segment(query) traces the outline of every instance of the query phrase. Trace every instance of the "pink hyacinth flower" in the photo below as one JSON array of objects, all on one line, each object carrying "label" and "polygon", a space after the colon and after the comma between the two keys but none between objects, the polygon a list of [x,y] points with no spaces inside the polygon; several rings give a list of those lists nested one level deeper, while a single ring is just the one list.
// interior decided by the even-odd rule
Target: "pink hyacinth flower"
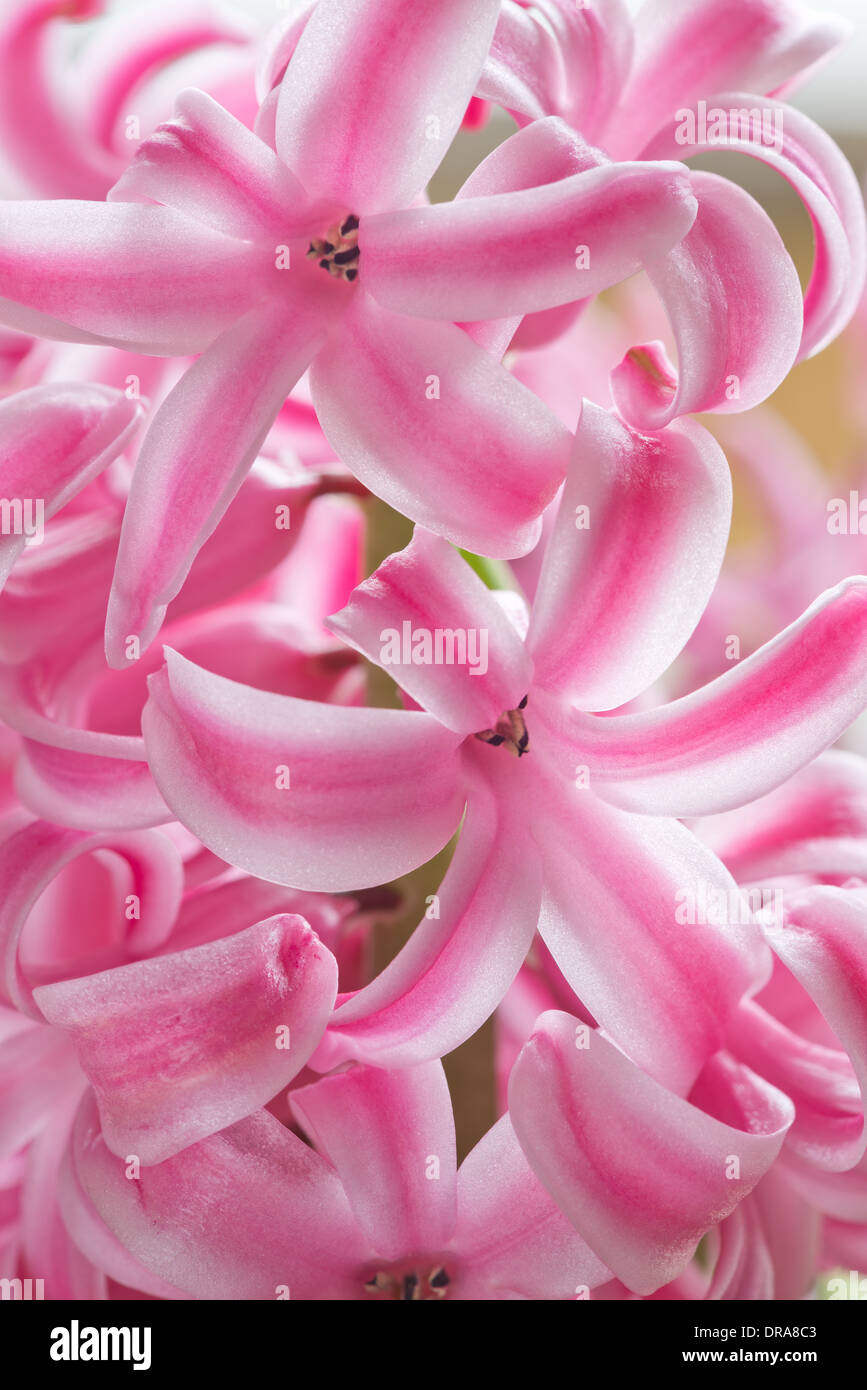
[{"label": "pink hyacinth flower", "polygon": [[92,1105],[82,1106],[64,1179],[64,1210],[70,1231],[95,1265],[124,1281],[136,1268],[143,1288],[206,1299],[475,1300],[567,1299],[608,1279],[609,1273],[567,1222],[531,1171],[504,1116],[482,1139],[457,1170],[451,1101],[440,1062],[393,1072],[360,1066],[291,1092],[292,1111],[313,1144],[312,1148],[263,1111],[128,1181],[122,1163],[105,1146]]},{"label": "pink hyacinth flower", "polygon": [[[781,1299],[806,1297],[819,1274],[837,1260],[861,1262],[867,1245],[865,1086],[867,1039],[864,1023],[867,994],[867,773],[862,759],[834,751],[817,760],[788,783],[745,808],[703,822],[700,829],[741,882],[774,955],[774,971],[761,990],[731,1014],[724,1051],[706,1059],[716,1081],[705,1075],[687,1097],[664,1096],[652,1079],[613,1052],[587,1025],[587,1012],[543,952],[538,970],[524,970],[505,1005],[504,1069],[515,1129],[539,1176],[591,1246],[618,1273],[620,1281],[595,1292],[593,1297],[651,1296],[664,1299]],[[773,1165],[753,1188],[720,1187],[720,1165],[701,1147],[714,1131],[708,1124],[708,1101],[736,1077],[741,1103],[762,1091],[781,1115],[790,1101],[784,1139],[768,1149]],[[643,1134],[645,1106],[670,1109],[669,1129],[683,1131],[674,1165],[660,1127]],[[699,1235],[712,1236],[701,1262],[688,1263]],[[688,1235],[690,1203],[704,1202],[704,1230],[700,1219]],[[623,1135],[612,1126],[612,1093],[623,1087],[616,1113]],[[713,910],[731,920],[732,902]],[[732,1141],[731,1155],[744,1155],[740,1141]],[[532,1035],[522,1052],[521,1031]],[[721,1114],[731,1124],[731,1103]]]},{"label": "pink hyacinth flower", "polygon": [[[451,1050],[485,1020],[515,977],[536,927],[595,1017],[656,1075],[694,1077],[713,1039],[719,1047],[729,1012],[758,969],[754,931],[690,931],[673,920],[676,891],[701,879],[724,887],[722,867],[674,817],[720,811],[758,796],[827,746],[860,711],[867,695],[863,650],[865,584],[856,580],[820,600],[798,623],[726,676],[681,701],[642,713],[609,714],[646,688],[668,665],[694,626],[717,574],[728,526],[730,498],[726,460],[705,431],[683,423],[651,439],[631,433],[617,418],[585,404],[570,475],[547,552],[529,629],[523,641],[503,606],[445,542],[418,530],[407,550],[385,562],[330,625],[357,649],[397,677],[416,708],[358,710],[285,699],[215,678],[169,651],[167,667],[153,678],[143,727],[150,769],[169,807],[198,837],[240,867],[270,879],[327,891],[388,881],[432,857],[455,831],[467,806],[459,847],[440,894],[440,916],[427,916],[402,953],[370,987],[339,1005],[316,1063],[326,1068],[350,1056],[400,1066]],[[405,627],[425,633],[457,629],[487,635],[487,669],[430,661],[389,664],[384,639]],[[675,1011],[693,1043],[668,1046],[658,1036],[658,1017]],[[583,507],[593,519],[588,529],[575,529]],[[289,769],[282,788],[274,770]]]},{"label": "pink hyacinth flower", "polygon": [[[867,234],[862,197],[854,173],[836,145],[813,121],[782,100],[849,35],[846,22],[789,0],[745,0],[726,8],[707,0],[645,0],[634,19],[623,4],[600,0],[574,7],[568,0],[542,0],[531,8],[506,0],[478,91],[510,110],[521,125],[557,114],[615,159],[685,159],[721,149],[761,160],[787,179],[802,200],[812,223],[817,251],[801,314],[799,280],[781,238],[756,202],[733,184],[705,172],[692,175],[700,212],[687,238],[645,265],[667,313],[679,358],[674,367],[660,341],[631,347],[611,376],[614,398],[625,418],[638,429],[657,429],[688,411],[745,411],[771,394],[797,358],[817,353],[845,327],[855,310],[867,275]],[[558,311],[522,327],[516,341],[531,345],[561,332],[575,313]]]},{"label": "pink hyacinth flower", "polygon": [[[520,133],[493,154],[455,203],[414,208],[463,117],[485,59],[499,8],[498,0],[426,0],[409,8],[395,0],[326,0],[310,18],[280,85],[271,147],[200,91],[182,94],[175,118],[145,141],[106,203],[3,203],[0,207],[0,284],[5,322],[35,334],[104,342],[156,354],[202,353],[152,421],[133,480],[107,624],[108,660],[123,668],[130,634],[148,646],[200,547],[222,516],[288,393],[308,367],[318,419],[339,457],[371,490],[435,531],[487,554],[513,555],[530,549],[538,537],[539,517],[564,476],[570,440],[560,425],[457,321],[499,320],[596,294],[684,237],[696,214],[687,173],[678,164],[613,164],[556,123]],[[589,267],[575,259],[576,226],[593,251]]]}]

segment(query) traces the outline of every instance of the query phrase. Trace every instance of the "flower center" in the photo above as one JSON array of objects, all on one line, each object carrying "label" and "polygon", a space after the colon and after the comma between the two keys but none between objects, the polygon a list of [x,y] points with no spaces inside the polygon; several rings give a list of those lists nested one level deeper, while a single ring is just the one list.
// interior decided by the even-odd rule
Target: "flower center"
[{"label": "flower center", "polygon": [[495,727],[477,732],[474,737],[493,746],[504,746],[509,753],[519,758],[529,751],[529,737],[523,712],[528,704],[526,695],[517,708],[503,713],[497,721]]},{"label": "flower center", "polygon": [[319,266],[333,277],[338,277],[352,283],[357,277],[360,252],[358,241],[359,218],[354,215],[348,215],[342,222],[333,224],[322,239],[313,239],[306,254],[308,259],[318,260]]},{"label": "flower center", "polygon": [[416,1269],[383,1269],[375,1271],[364,1283],[365,1291],[380,1301],[429,1301],[446,1297],[451,1280],[444,1266],[436,1265],[425,1274]]}]

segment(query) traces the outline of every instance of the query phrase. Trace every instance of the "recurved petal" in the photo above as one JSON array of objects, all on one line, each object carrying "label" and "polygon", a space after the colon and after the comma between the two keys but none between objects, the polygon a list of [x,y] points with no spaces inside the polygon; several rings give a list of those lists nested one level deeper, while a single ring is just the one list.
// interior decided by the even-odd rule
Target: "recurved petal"
[{"label": "recurved petal", "polygon": [[726,1122],[670,1092],[639,1069],[604,1036],[591,1031],[587,1048],[575,1046],[575,1020],[565,1013],[544,1013],[513,1069],[509,1090],[510,1112],[518,1139],[538,1177],[593,1250],[629,1289],[646,1296],[681,1273],[704,1233],[731,1212],[758,1182],[776,1158],[794,1113],[791,1101],[745,1068],[720,1062],[705,1086],[728,1112]]},{"label": "recurved petal", "polygon": [[695,827],[701,838],[720,856],[740,882],[768,883],[771,879],[794,874],[810,874],[820,879],[859,877],[867,879],[867,764],[862,756],[831,748],[771,793],[744,807],[712,817]]},{"label": "recurved petal", "polygon": [[[851,1067],[838,1077],[836,1086],[829,1083],[825,1095],[816,1101],[824,1117],[831,1109],[838,1111],[838,1124],[830,1143],[826,1129],[824,1143],[797,1145],[798,1149],[820,1166],[843,1172],[861,1162],[867,1143],[864,1120],[867,1089],[867,894],[833,887],[812,888],[788,902],[785,923],[767,923],[764,931],[771,947],[808,992],[847,1053]],[[854,1093],[854,1079],[860,1090],[860,1105]]]},{"label": "recurved petal", "polygon": [[243,869],[271,881],[319,891],[355,890],[387,882],[428,860],[447,842],[460,820],[464,801],[456,753],[460,740],[427,714],[402,710],[345,708],[263,692],[213,675],[167,649],[167,666],[150,680],[150,698],[142,719],[149,762],[157,785],[176,815],[213,851]]},{"label": "recurved petal", "polygon": [[795,108],[744,92],[728,92],[714,97],[711,112],[704,111],[706,136],[708,120],[718,120],[714,113],[724,114],[718,128],[712,125],[713,138],[690,139],[688,148],[677,142],[684,135],[700,135],[699,113],[689,108],[679,112],[674,132],[668,126],[647,145],[643,156],[654,159],[700,154],[719,149],[748,154],[777,170],[799,194],[811,219],[815,242],[814,263],[804,299],[804,325],[798,358],[810,356],[824,348],[849,322],[862,295],[867,267],[867,234],[862,194],[852,168],[833,140],[818,126]]},{"label": "recurved petal", "polygon": [[120,392],[96,384],[74,383],[37,385],[0,400],[0,488],[3,526],[0,536],[0,585],[25,545],[39,545],[44,538],[43,524],[107,467],[130,442],[142,418],[141,404]]},{"label": "recurved petal", "polygon": [[736,7],[720,7],[711,0],[649,0],[641,8],[635,22],[635,51],[631,74],[605,138],[606,145],[625,158],[642,146],[647,129],[656,129],[676,110],[720,91],[735,90],[768,94],[791,90],[852,31],[843,18],[810,8],[796,0],[742,0]]},{"label": "recurved petal", "polygon": [[32,820],[8,832],[0,845],[0,956],[3,992],[12,1004],[34,1017],[42,1017],[33,1000],[31,975],[22,958],[22,935],[38,899],[68,864],[97,850],[109,850],[126,861],[128,877],[109,904],[105,921],[98,920],[100,904],[78,904],[80,917],[67,911],[55,913],[51,923],[49,973],[54,978],[87,973],[110,961],[127,960],[161,944],[172,929],[182,894],[182,868],[178,854],[171,842],[157,831],[91,834]]},{"label": "recurved petal", "polygon": [[652,710],[607,718],[575,715],[571,734],[591,772],[592,784],[600,795],[625,809],[680,817],[713,814],[744,804],[773,789],[836,741],[867,703],[867,579],[853,578],[822,595],[797,621],[734,668],[693,693]]},{"label": "recurved petal", "polygon": [[693,173],[691,182],[698,201],[698,214],[691,229],[678,246],[645,262],[648,274],[667,312],[677,348],[679,364],[675,370],[659,342],[632,347],[611,375],[611,394],[622,416],[639,431],[658,430],[680,415],[705,411],[740,413],[765,400],[781,383],[797,358],[803,330],[803,307],[798,274],[772,221],[752,197],[729,181],[707,173]]},{"label": "recurved petal", "polygon": [[[492,319],[544,310],[592,296],[630,276],[644,264],[657,262],[688,233],[697,213],[688,171],[678,162],[612,164],[573,134],[576,171],[546,182],[543,165],[540,185],[480,196],[470,196],[364,219],[359,236],[362,271],[368,291],[387,309],[428,318],[462,321]],[[502,162],[515,142],[515,159],[539,144],[543,135],[532,126],[512,137],[496,156]]]},{"label": "recurved petal", "polygon": [[66,1032],[95,1091],[106,1145],[121,1158],[135,1153],[144,1165],[154,1164],[245,1117],[266,1103],[302,1069],[319,1040],[336,996],[337,963],[302,917],[282,913],[223,939],[78,979],[62,981],[36,989],[33,997],[49,1022]]},{"label": "recurved petal", "polygon": [[618,708],[650,686],[667,668],[687,642],[711,596],[725,552],[731,514],[731,484],[727,460],[711,435],[695,423],[682,421],[654,435],[638,434],[613,415],[585,400],[575,439],[570,471],[544,557],[528,638],[539,686],[562,694],[580,709],[598,711]]}]

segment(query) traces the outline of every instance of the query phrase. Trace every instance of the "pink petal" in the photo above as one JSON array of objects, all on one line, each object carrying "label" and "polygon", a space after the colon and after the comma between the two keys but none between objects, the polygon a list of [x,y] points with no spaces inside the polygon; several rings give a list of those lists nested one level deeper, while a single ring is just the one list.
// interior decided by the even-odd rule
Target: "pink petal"
[{"label": "pink petal", "polygon": [[257,96],[261,104],[273,93],[273,89],[280,83],[306,25],[317,4],[317,0],[286,0],[282,7],[286,12],[282,19],[268,29],[258,46],[259,54],[255,77]]},{"label": "pink petal", "polygon": [[[186,876],[187,890],[171,937],[160,949],[160,954],[179,951],[223,940],[247,929],[251,921],[259,922],[276,914],[290,914],[304,917],[322,943],[337,955],[347,930],[356,925],[357,904],[353,898],[302,892],[233,871],[224,871],[220,861],[214,861],[202,882],[196,882],[193,868],[188,862]],[[205,850],[202,859],[214,859]],[[207,872],[207,865],[201,864],[202,872]]]},{"label": "pink petal", "polygon": [[763,1240],[769,1255],[773,1273],[774,1297],[779,1300],[808,1298],[813,1288],[820,1262],[819,1253],[821,1230],[821,1217],[798,1192],[781,1165],[777,1164],[763,1178],[741,1209],[756,1212]]},{"label": "pink petal", "polygon": [[636,697],[665,671],[688,640],[710,598],[726,550],[731,510],[731,485],[727,460],[711,436],[693,423],[681,422],[657,436],[638,435],[614,416],[585,401],[575,440],[572,465],[545,555],[528,639],[539,686],[560,692],[583,710],[610,710]]},{"label": "pink petal", "polygon": [[[171,843],[156,831],[143,831],[126,834],[88,834],[33,820],[0,842],[0,952],[3,993],[14,1006],[35,1017],[41,1016],[20,958],[21,939],[31,911],[44,891],[67,864],[98,849],[110,849],[127,860],[132,876],[128,891],[137,898],[140,917],[125,919],[125,901],[119,901],[115,907],[117,927],[129,930],[126,941],[108,948],[111,954],[129,958],[162,942],[171,930],[181,897],[182,877],[180,861]],[[86,973],[86,967],[97,968],[86,958],[76,958],[76,938],[65,919],[57,923],[64,950],[57,962],[58,974]]]},{"label": "pink petal", "polygon": [[696,1108],[645,1075],[600,1034],[591,1032],[587,1048],[576,1048],[575,1020],[565,1013],[544,1013],[513,1069],[509,1091],[511,1116],[518,1139],[538,1177],[594,1251],[628,1288],[645,1296],[671,1280],[685,1267],[703,1233],[734,1209],[774,1162],[794,1113],[787,1098],[743,1067],[720,1072],[720,1089],[731,1100],[733,1127]]},{"label": "pink petal", "polygon": [[[39,816],[82,830],[136,829],[163,823],[171,817],[149,774],[142,738],[68,725],[65,720],[71,702],[77,716],[88,717],[82,706],[81,672],[70,671],[70,657],[64,653],[62,633],[45,637],[43,661],[32,660],[0,670],[0,717],[23,736],[15,769],[16,790],[22,802]],[[28,613],[39,614],[39,607],[66,607],[56,602],[56,594],[28,594],[25,584],[25,594],[14,594],[23,609],[19,620],[23,625]],[[72,629],[73,645],[80,643],[82,635],[73,625],[85,599],[73,583],[70,594],[79,604],[77,615],[72,604],[67,615],[67,640]],[[0,608],[8,607],[23,565],[12,576]],[[63,677],[71,676],[70,689],[63,690]],[[61,690],[57,689],[59,667]]]},{"label": "pink petal", "polygon": [[[0,402],[0,492],[6,501],[21,501],[23,522],[32,526],[37,518],[24,507],[24,499],[41,503],[42,521],[49,519],[76,493],[97,477],[131,440],[141,420],[141,406],[121,393],[98,385],[72,383],[63,385],[45,384],[22,391]],[[26,536],[5,528],[0,541],[0,582],[4,581],[13,563],[26,544]]]},{"label": "pink petal", "polygon": [[[461,320],[490,319],[548,309],[596,294],[631,275],[646,262],[654,263],[684,237],[695,220],[696,206],[688,172],[678,163],[612,164],[570,132],[574,149],[570,163],[574,171],[538,186],[459,199],[364,219],[360,230],[361,270],[367,289],[386,309],[427,318]],[[502,162],[514,142],[515,158],[525,158],[544,141],[544,132],[531,127],[512,137],[497,155]]]},{"label": "pink petal", "polygon": [[459,740],[426,714],[399,710],[339,708],[258,691],[209,674],[167,649],[167,667],[150,680],[151,697],[142,719],[150,766],[162,794],[183,823],[220,856],[263,878],[319,891],[351,890],[384,883],[428,860],[447,842],[459,822],[464,802],[454,755]]},{"label": "pink petal", "polygon": [[0,1042],[0,1159],[9,1158],[32,1141],[45,1125],[46,1116],[81,1079],[80,1072],[68,1042],[59,1031],[33,1024]]},{"label": "pink petal", "polygon": [[[736,126],[730,136],[689,145],[689,157],[717,149],[732,150],[751,155],[780,172],[799,194],[811,218],[816,245],[814,264],[804,301],[804,326],[799,358],[815,354],[833,340],[852,318],[862,293],[867,272],[867,237],[863,200],[857,180],[845,156],[822,129],[796,109],[743,92],[729,92],[713,97],[713,109],[731,113],[749,113],[757,129],[773,131],[781,149],[758,138],[742,135]],[[687,152],[673,139],[670,127],[656,135],[642,153],[648,159],[672,158]]]},{"label": "pink petal", "polygon": [[435,1059],[420,1066],[390,1071],[360,1065],[291,1092],[291,1109],[319,1151],[337,1169],[355,1217],[377,1254],[391,1261],[417,1253],[436,1253],[452,1238],[456,1218],[456,1152],[451,1100],[441,1062]]},{"label": "pink petal", "polygon": [[[364,521],[359,506],[345,498],[328,496],[333,492],[350,491],[350,482],[343,483],[326,469],[318,471],[259,456],[212,534],[199,551],[185,583],[169,610],[169,621],[232,597],[278,571],[286,593],[302,612],[312,614],[316,589],[325,590],[317,599],[323,616],[339,607],[360,577],[359,556]],[[284,507],[288,509],[289,529],[281,529],[276,523]]]},{"label": "pink petal", "polygon": [[509,1116],[503,1115],[462,1162],[458,1175],[458,1223],[454,1242],[466,1272],[457,1290],[461,1295],[465,1281],[477,1289],[476,1297],[489,1299],[499,1292],[509,1292],[533,1300],[574,1299],[584,1286],[591,1289],[610,1278],[610,1272],[587,1246],[535,1176],[516,1139]]},{"label": "pink petal", "polygon": [[704,411],[740,412],[762,402],[780,385],[796,359],[802,335],[803,312],[799,277],[775,227],[756,201],[733,184],[708,173],[693,173],[692,184],[699,201],[696,221],[684,240],[671,251],[646,262],[647,272],[669,316],[678,352],[679,372],[671,366],[660,343],[633,347],[611,374],[611,390],[616,405],[627,421],[640,431],[659,430],[679,415]]},{"label": "pink petal", "polygon": [[67,74],[61,70],[53,40],[57,38],[59,9],[43,0],[29,0],[4,8],[0,39],[0,66],[4,76],[0,89],[0,140],[5,158],[28,187],[41,196],[101,199],[112,179],[116,162],[104,151],[94,148],[86,138],[81,117],[72,109],[61,80]]},{"label": "pink petal", "polygon": [[[234,21],[247,27],[246,41],[212,45],[189,52],[172,63],[154,70],[136,97],[136,104],[141,113],[141,129],[146,134],[152,133],[172,109],[178,91],[193,88],[205,91],[251,130],[255,128],[258,111],[254,79],[257,40],[260,27],[255,16],[245,15],[235,7],[233,13]],[[112,142],[126,163],[126,123],[121,119],[116,122]]]},{"label": "pink petal", "polygon": [[[154,1274],[138,1261],[106,1225],[82,1185],[76,1167],[75,1144],[82,1125],[79,1110],[78,1124],[67,1137],[67,1144],[59,1167],[56,1184],[57,1197],[63,1221],[63,1226],[74,1246],[99,1271],[124,1286],[138,1291],[147,1297],[184,1301],[188,1296],[186,1292]],[[97,1110],[93,1095],[88,1087],[80,1107],[92,1121],[92,1135],[99,1135]],[[100,1135],[98,1141],[106,1158],[118,1162],[104,1148],[104,1142]]]},{"label": "pink petal", "polygon": [[319,1040],[336,996],[337,963],[302,917],[282,915],[271,918],[223,940],[85,977],[43,986],[33,994],[46,1019],[69,1035],[96,1095],[106,1144],[120,1158],[135,1153],[144,1165],[160,1163],[173,1154],[248,1115],[266,1103],[303,1068]]},{"label": "pink petal", "polygon": [[498,797],[480,781],[471,787],[467,812],[456,851],[442,883],[404,948],[372,982],[338,1005],[312,1065],[324,1071],[353,1058],[386,1067],[411,1065],[450,1053],[480,1028],[504,997],[530,947],[539,913],[540,891],[538,858],[531,843],[516,851],[525,839],[523,818],[507,797]]},{"label": "pink petal", "polygon": [[158,356],[200,352],[226,327],[246,311],[273,283],[274,255],[247,241],[226,237],[168,208],[130,204],[0,201],[0,295],[0,317],[8,325],[36,335],[85,342],[105,342]]},{"label": "pink petal", "polygon": [[[534,189],[543,184],[552,183],[604,162],[603,156],[560,119],[553,118],[535,121],[523,131],[497,145],[474,169],[455,195],[456,199],[479,199],[499,194]],[[478,321],[461,325],[479,345],[501,360],[510,342],[517,346],[516,329],[523,347],[536,337],[551,333],[565,321],[570,322],[580,313],[581,301],[575,301],[523,318],[519,315]],[[384,263],[387,288],[391,264]],[[365,235],[366,221],[360,236]],[[380,219],[376,219],[375,234]]]},{"label": "pink petal", "polygon": [[694,693],[654,710],[604,719],[577,715],[572,726],[574,739],[591,771],[592,784],[600,795],[626,809],[679,816],[704,815],[724,811],[767,793],[833,743],[867,704],[867,669],[863,657],[867,635],[867,580],[855,578],[822,595],[800,619],[737,666]]},{"label": "pink petal", "polygon": [[[291,1300],[363,1297],[362,1267],[366,1252],[334,1169],[266,1112],[259,1112],[154,1167],[143,1168],[138,1179],[126,1178],[124,1162],[111,1154],[101,1136],[95,1104],[84,1104],[75,1127],[72,1176],[103,1223],[131,1257],[160,1279],[199,1299],[284,1299],[286,1286]],[[95,1239],[91,1259],[100,1254]]]},{"label": "pink petal", "polygon": [[795,1120],[787,1137],[786,1153],[793,1152],[818,1167],[832,1171],[847,1170],[857,1163],[864,1149],[862,1105],[855,1073],[845,1053],[802,1038],[750,1001],[745,1001],[732,1023],[731,1049],[741,1060],[790,1097],[796,1108]]},{"label": "pink petal", "polygon": [[803,1160],[796,1153],[784,1150],[781,1163],[796,1189],[809,1204],[825,1215],[843,1222],[867,1223],[867,1155],[853,1168],[841,1173],[818,1168],[811,1160]]},{"label": "pink petal", "polygon": [[454,324],[417,321],[387,312],[360,291],[339,332],[325,347],[311,368],[311,383],[320,424],[337,455],[373,493],[430,530],[472,551],[496,557],[511,556],[531,550],[539,534],[539,517],[565,474],[569,434],[536,398]]},{"label": "pink petal", "polygon": [[536,16],[521,4],[510,0],[503,0],[495,32],[477,89],[478,93],[511,113],[518,113],[532,122],[550,115],[552,111],[552,93],[562,91],[563,67],[556,36],[547,24],[539,24]]},{"label": "pink petal", "polygon": [[[281,568],[281,578],[286,577],[286,591],[312,623],[323,627],[327,617],[344,606],[365,573],[365,515],[356,502],[346,498],[330,496],[316,499],[304,519],[302,535],[288,560]],[[327,566],[320,563],[323,556],[329,557]]]},{"label": "pink petal", "polygon": [[742,0],[735,6],[720,7],[711,0],[645,0],[635,23],[635,55],[629,83],[620,96],[617,114],[606,136],[606,146],[629,155],[642,146],[647,130],[655,130],[676,110],[721,91],[736,90],[768,94],[790,89],[847,37],[851,27],[840,17],[809,8],[795,0]]},{"label": "pink petal", "polygon": [[[346,608],[328,620],[327,626],[367,658],[385,669],[418,703],[448,728],[467,735],[493,726],[503,711],[516,708],[531,686],[532,663],[510,620],[482,581],[451,545],[417,527],[409,545],[389,558],[352,595]],[[420,663],[426,652],[414,640],[414,634],[428,635],[431,664]],[[450,632],[449,645],[443,638],[437,650],[434,634]],[[455,637],[461,631],[464,635],[463,648]]]},{"label": "pink petal", "polygon": [[577,6],[566,0],[540,0],[528,9],[509,0],[504,0],[491,49],[477,90],[522,120],[559,112],[588,139],[597,140],[613,107],[618,103],[628,75],[632,54],[632,19],[623,0],[597,0]]},{"label": "pink petal", "polygon": [[15,772],[16,789],[22,802],[36,814],[76,829],[102,831],[116,829],[133,830],[162,824],[171,819],[171,814],[155,786],[146,762],[76,752],[27,739],[23,744]]},{"label": "pink petal", "polygon": [[[774,1270],[751,1194],[722,1221],[712,1234],[717,1237],[718,1249],[711,1278],[704,1296],[708,1301],[766,1301],[774,1297]],[[774,1175],[774,1168],[766,1178]]]},{"label": "pink petal", "polygon": [[14,702],[33,711],[44,711],[44,702],[32,658],[47,657],[56,664],[65,649],[67,667],[77,653],[97,644],[104,621],[104,604],[111,578],[121,521],[116,504],[82,513],[73,510],[74,503],[53,520],[40,547],[27,547],[12,571],[0,596],[0,652],[5,663],[13,663],[18,670],[10,674],[9,668],[2,674],[4,706],[8,703],[5,686],[14,686]]},{"label": "pink petal", "polygon": [[122,123],[133,93],[140,100],[154,77],[169,69],[176,81],[177,67],[186,54],[205,56],[214,52],[247,46],[255,34],[255,26],[240,11],[216,6],[206,0],[186,0],[181,6],[162,0],[157,4],[136,5],[122,13],[101,13],[99,23],[88,30],[79,53],[76,76],[87,95],[86,120],[93,139],[107,148],[113,147],[117,126]]},{"label": "pink petal", "polygon": [[198,551],[215,530],[255,458],[285,398],[309,364],[326,331],[321,299],[302,282],[301,293],[258,307],[224,333],[181,379],[153,420],[140,453],[127,502],[106,626],[106,653],[111,665],[123,670],[130,662],[129,638],[137,637],[143,652],[159,630],[169,602],[179,593]]},{"label": "pink petal", "polygon": [[[59,1175],[64,1162],[73,1121],[86,1088],[85,1078],[76,1066],[77,1075],[69,1082],[59,1103],[55,1102],[44,1117],[42,1130],[30,1147],[27,1156],[27,1170],[22,1190],[21,1215],[22,1257],[29,1270],[40,1270],[45,1281],[45,1293],[51,1300],[78,1299],[92,1301],[106,1298],[105,1279],[76,1245],[63,1218],[58,1201]],[[48,1028],[40,1032],[54,1032]]]},{"label": "pink petal", "polygon": [[858,1271],[867,1267],[867,1224],[855,1224],[826,1218],[823,1224],[823,1263],[827,1266],[835,1266]]},{"label": "pink petal", "polygon": [[204,92],[187,89],[176,98],[174,116],[139,146],[130,165],[108,194],[108,201],[145,203],[151,201],[167,205],[228,236],[268,243],[272,247],[288,240],[294,227],[296,237],[306,209],[306,197],[300,184],[266,144]]},{"label": "pink petal", "polygon": [[[603,804],[588,787],[569,791],[549,785],[544,788],[532,822],[543,863],[544,889],[540,933],[566,978],[589,1012],[638,1065],[677,1090],[685,1093],[710,1055],[723,1044],[730,1018],[740,998],[767,967],[767,955],[736,886],[720,863],[687,829],[671,819],[631,817]],[[530,723],[532,748],[540,755],[543,735],[538,720]],[[706,908],[709,901],[726,905],[721,916]]]},{"label": "pink petal", "polygon": [[313,197],[326,197],[343,210],[360,215],[409,204],[425,187],[456,134],[484,63],[499,11],[499,0],[439,0],[407,6],[402,0],[333,0],[317,7],[301,35],[283,79],[277,115],[277,151]]},{"label": "pink petal", "polygon": [[787,903],[786,925],[767,924],[764,932],[772,948],[813,999],[849,1057],[862,1096],[859,1103],[848,1067],[835,1088],[829,1084],[815,1102],[827,1117],[828,1111],[840,1111],[834,1152],[826,1145],[818,1152],[798,1143],[798,1135],[793,1135],[794,1146],[813,1161],[837,1171],[844,1171],[861,1162],[867,1143],[863,1116],[867,1094],[867,899],[863,893],[830,887],[810,889]]},{"label": "pink petal", "polygon": [[832,748],[775,790],[746,807],[711,818],[698,827],[698,832],[741,882],[768,883],[771,879],[793,874],[811,874],[820,879],[857,876],[867,879],[867,764],[861,756]]}]

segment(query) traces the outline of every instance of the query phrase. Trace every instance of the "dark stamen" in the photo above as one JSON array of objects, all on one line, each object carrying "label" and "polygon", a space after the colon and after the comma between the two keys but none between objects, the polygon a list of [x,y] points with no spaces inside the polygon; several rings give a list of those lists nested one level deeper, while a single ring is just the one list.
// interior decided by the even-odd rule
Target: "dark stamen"
[{"label": "dark stamen", "polygon": [[346,236],[351,232],[358,229],[359,225],[359,221],[358,217],[354,215],[349,215],[340,227],[340,232],[342,236]]}]

